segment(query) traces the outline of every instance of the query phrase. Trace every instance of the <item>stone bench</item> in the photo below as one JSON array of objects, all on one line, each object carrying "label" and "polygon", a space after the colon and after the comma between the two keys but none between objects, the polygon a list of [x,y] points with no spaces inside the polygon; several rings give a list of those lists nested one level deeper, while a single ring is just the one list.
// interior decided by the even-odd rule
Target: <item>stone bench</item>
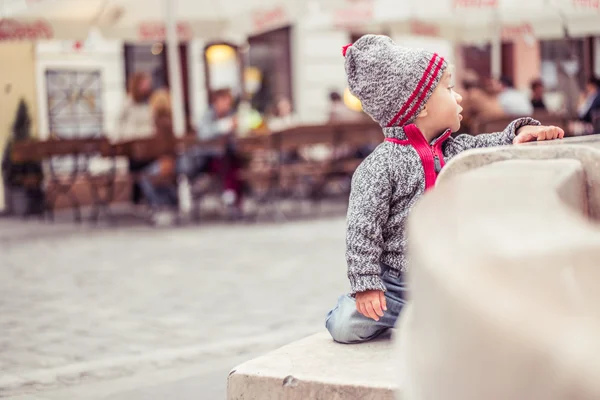
[{"label": "stone bench", "polygon": [[589,400],[600,398],[600,267],[600,226],[600,140],[594,137],[569,139],[559,142],[470,151],[452,160],[443,170],[436,188],[424,196],[412,212],[408,222],[411,266],[408,275],[411,297],[398,325],[397,343],[385,340],[353,346],[335,344],[325,332],[302,340],[235,368],[229,378],[229,399],[392,399],[400,388],[403,399],[481,400],[527,399],[564,400],[575,398]]},{"label": "stone bench", "polygon": [[392,359],[393,343],[389,337],[361,345],[344,345],[333,342],[329,334],[324,332],[290,344],[275,351],[236,367],[231,373],[228,380],[228,400],[279,400],[283,399],[296,400],[340,400],[344,399],[379,400],[394,400],[397,378]]}]

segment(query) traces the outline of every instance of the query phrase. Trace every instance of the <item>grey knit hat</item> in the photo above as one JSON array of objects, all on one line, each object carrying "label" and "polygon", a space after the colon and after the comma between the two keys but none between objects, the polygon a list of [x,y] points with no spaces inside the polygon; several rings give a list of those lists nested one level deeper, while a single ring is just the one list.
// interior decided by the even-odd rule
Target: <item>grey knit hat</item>
[{"label": "grey knit hat", "polygon": [[412,49],[400,46],[393,42],[389,37],[380,35],[365,35],[353,44],[344,47],[345,65],[350,92],[361,101],[364,111],[383,127],[403,126],[413,123],[417,116],[421,111],[440,81],[448,63],[441,56],[421,49]]}]

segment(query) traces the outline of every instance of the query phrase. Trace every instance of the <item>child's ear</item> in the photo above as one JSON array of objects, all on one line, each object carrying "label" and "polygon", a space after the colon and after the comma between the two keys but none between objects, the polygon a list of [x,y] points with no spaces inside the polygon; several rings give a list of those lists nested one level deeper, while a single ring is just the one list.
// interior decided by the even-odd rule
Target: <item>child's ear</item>
[{"label": "child's ear", "polygon": [[427,116],[428,115],[427,106],[425,106],[421,112],[417,115],[417,118],[422,118]]}]

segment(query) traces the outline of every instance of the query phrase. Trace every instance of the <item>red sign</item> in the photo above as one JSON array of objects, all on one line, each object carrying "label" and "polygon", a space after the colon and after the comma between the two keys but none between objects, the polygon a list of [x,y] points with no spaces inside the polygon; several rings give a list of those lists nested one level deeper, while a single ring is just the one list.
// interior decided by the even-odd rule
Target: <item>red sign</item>
[{"label": "red sign", "polygon": [[273,28],[286,24],[289,22],[286,11],[283,7],[278,7],[273,9],[265,11],[257,11],[253,12],[252,18],[253,22],[253,28],[255,32],[266,31]]},{"label": "red sign", "polygon": [[534,36],[534,32],[533,27],[529,24],[525,23],[518,25],[506,25],[502,27],[501,37],[504,39],[516,39],[522,37],[526,35],[530,35]]},{"label": "red sign", "polygon": [[422,36],[439,37],[440,33],[438,26],[428,23],[421,21],[416,20],[412,20],[409,24],[410,33],[418,36]]},{"label": "red sign", "polygon": [[23,22],[12,19],[0,19],[0,41],[5,40],[27,40],[50,39],[53,37],[53,29],[45,20],[39,20]]},{"label": "red sign", "polygon": [[494,8],[498,7],[498,0],[454,0],[453,5],[454,8]]},{"label": "red sign", "polygon": [[600,9],[600,0],[572,0],[574,6],[576,7],[580,7],[596,9]]},{"label": "red sign", "polygon": [[[140,39],[146,41],[164,41],[166,38],[166,28],[163,22],[144,22],[139,25],[138,34]],[[193,32],[189,24],[182,22],[178,22],[176,28],[178,39],[185,41],[193,39]]]}]

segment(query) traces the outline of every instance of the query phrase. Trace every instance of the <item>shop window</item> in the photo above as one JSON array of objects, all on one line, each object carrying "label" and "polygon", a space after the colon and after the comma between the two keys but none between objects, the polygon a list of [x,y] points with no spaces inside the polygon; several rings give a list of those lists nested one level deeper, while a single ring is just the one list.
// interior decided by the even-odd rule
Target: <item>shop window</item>
[{"label": "shop window", "polygon": [[242,63],[238,47],[228,43],[213,43],[205,47],[204,55],[205,77],[208,97],[212,91],[222,89],[230,89],[234,97],[238,100],[242,95]]},{"label": "shop window", "polygon": [[[165,44],[161,42],[157,42],[153,44],[130,45],[128,44],[124,45],[125,73],[127,80],[136,72],[146,72],[152,75],[153,87],[155,90],[161,88],[169,88],[169,75],[167,57],[167,49]],[[184,100],[184,108],[186,116],[189,120],[189,88],[188,57],[187,46],[182,44],[179,48],[181,71],[182,69],[182,77]]]},{"label": "shop window", "polygon": [[289,99],[293,109],[294,99],[292,85],[291,34],[291,27],[286,27],[249,38],[249,46],[246,66],[250,68],[249,76],[260,77],[260,82],[254,85],[255,93],[252,97],[252,106],[261,113],[268,113],[279,99]]}]

